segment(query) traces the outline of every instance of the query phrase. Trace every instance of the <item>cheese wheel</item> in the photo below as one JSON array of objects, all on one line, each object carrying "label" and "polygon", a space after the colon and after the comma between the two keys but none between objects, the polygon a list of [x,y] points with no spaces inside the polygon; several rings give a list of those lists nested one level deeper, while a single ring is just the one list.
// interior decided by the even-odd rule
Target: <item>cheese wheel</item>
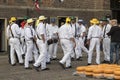
[{"label": "cheese wheel", "polygon": [[85,70],[87,72],[92,72],[94,68],[90,67],[86,67]]},{"label": "cheese wheel", "polygon": [[120,76],[120,71],[116,71],[118,70],[114,71],[114,75],[119,76]]},{"label": "cheese wheel", "polygon": [[95,74],[94,72],[93,77],[102,77],[104,75],[102,74]]},{"label": "cheese wheel", "polygon": [[118,67],[114,69],[116,71],[120,71],[120,68]]},{"label": "cheese wheel", "polygon": [[80,74],[84,74],[84,72],[82,71],[78,71],[75,73]]},{"label": "cheese wheel", "polygon": [[77,67],[76,70],[79,71],[84,71],[86,67]]},{"label": "cheese wheel", "polygon": [[113,74],[114,73],[114,69],[108,69],[110,68],[104,70],[105,75],[106,74]]},{"label": "cheese wheel", "polygon": [[117,75],[114,76],[115,80],[120,80],[120,76],[115,76]]},{"label": "cheese wheel", "polygon": [[85,75],[88,76],[92,76],[94,74],[91,72],[85,72]]},{"label": "cheese wheel", "polygon": [[114,74],[104,74],[102,75],[106,78],[114,78]]},{"label": "cheese wheel", "polygon": [[100,64],[97,66],[102,67],[106,67],[110,64]]},{"label": "cheese wheel", "polygon": [[114,67],[114,68],[119,66],[116,64],[110,64],[112,65],[108,65],[108,69],[110,67]]},{"label": "cheese wheel", "polygon": [[93,73],[103,73],[104,71],[105,70],[101,69],[97,68],[99,69],[95,69],[94,68]]}]

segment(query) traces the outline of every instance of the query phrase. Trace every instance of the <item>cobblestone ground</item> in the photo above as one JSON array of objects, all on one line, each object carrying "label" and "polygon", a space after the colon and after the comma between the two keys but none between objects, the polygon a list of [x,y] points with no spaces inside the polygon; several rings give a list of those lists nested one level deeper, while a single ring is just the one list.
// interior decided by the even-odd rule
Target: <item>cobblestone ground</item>
[{"label": "cobblestone ground", "polygon": [[[44,71],[36,72],[34,69],[30,70],[25,70],[23,66],[21,66],[18,64],[15,66],[11,66],[8,62],[8,56],[7,54],[3,54],[1,55],[0,56],[0,80],[106,80],[104,79],[97,79],[88,77],[84,78],[83,78],[79,76],[74,76],[72,75],[75,70],[77,66],[87,65],[87,57],[84,53],[83,57],[83,61],[72,61],[72,68],[68,70],[64,70],[59,66],[58,61],[60,60],[56,61],[52,61],[51,64],[47,65],[50,69],[49,71]],[[61,59],[63,55],[62,51],[61,53],[60,51],[58,54],[59,57],[57,58]],[[30,66],[32,67],[32,63]]]}]

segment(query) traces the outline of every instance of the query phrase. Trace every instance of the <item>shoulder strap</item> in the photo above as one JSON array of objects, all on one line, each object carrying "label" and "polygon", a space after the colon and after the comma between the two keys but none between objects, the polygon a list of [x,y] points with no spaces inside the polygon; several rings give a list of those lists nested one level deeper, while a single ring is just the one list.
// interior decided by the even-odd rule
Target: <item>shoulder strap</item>
[{"label": "shoulder strap", "polygon": [[11,32],[12,37],[14,38],[14,37],[11,27],[12,25],[13,24],[9,25],[9,29]]}]

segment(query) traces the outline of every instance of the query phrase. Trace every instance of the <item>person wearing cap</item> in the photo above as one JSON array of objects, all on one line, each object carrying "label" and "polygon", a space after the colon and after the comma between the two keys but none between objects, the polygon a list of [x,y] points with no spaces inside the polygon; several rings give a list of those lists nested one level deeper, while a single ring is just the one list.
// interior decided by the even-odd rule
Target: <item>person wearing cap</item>
[{"label": "person wearing cap", "polygon": [[37,43],[39,50],[40,56],[39,54],[38,60],[34,63],[34,67],[36,71],[39,71],[39,66],[41,66],[41,71],[48,70],[50,69],[46,67],[46,62],[47,48],[47,38],[46,27],[45,20],[48,19],[44,16],[40,16],[39,19],[39,23],[36,29],[38,40],[37,38]]},{"label": "person wearing cap", "polygon": [[78,23],[76,22],[76,18],[75,17],[71,17],[71,23],[72,33],[75,39],[76,45],[74,52],[75,53],[72,53],[71,57],[73,58],[71,58],[73,61],[76,55],[76,60],[82,60],[80,56],[80,49],[79,40],[79,36],[80,30],[79,32],[80,29]]},{"label": "person wearing cap", "polygon": [[31,18],[29,19],[27,19],[27,24],[25,30],[25,40],[27,48],[27,50],[25,54],[25,66],[24,64],[25,69],[32,69],[29,65],[30,58],[33,57],[32,54],[33,52],[34,54],[34,58],[36,62],[38,58],[38,54],[35,43],[36,43],[36,38],[37,40],[35,30],[33,28],[33,24],[34,20]]},{"label": "person wearing cap", "polygon": [[108,22],[107,18],[103,18],[99,21],[101,21],[101,24],[103,28],[102,27],[103,35],[103,41],[102,42],[103,46],[104,60],[103,59],[102,63],[109,63],[110,61],[110,41],[111,43],[110,37],[106,34],[110,31],[111,27],[111,26]]},{"label": "person wearing cap", "polygon": [[88,52],[89,53],[87,48],[86,48],[84,44],[84,40],[86,35],[86,29],[84,25],[83,24],[83,20],[81,19],[78,20],[79,28],[78,27],[79,31],[79,51],[80,49],[79,54],[78,56],[80,56],[76,59],[79,60],[82,56],[82,50],[87,53],[88,56]]},{"label": "person wearing cap", "polygon": [[[63,58],[59,61],[60,66],[64,69],[68,69],[71,68],[71,55],[73,51],[73,48],[76,48],[75,47],[76,43],[75,42],[74,37],[72,33],[72,29],[70,24],[71,20],[68,16],[66,19],[66,23],[59,28],[58,33],[60,41],[61,46],[63,50],[64,54]],[[73,43],[74,43],[74,47],[73,47]],[[65,67],[64,65],[65,63]]]},{"label": "person wearing cap", "polygon": [[[110,62],[111,64],[115,63],[113,64],[118,64],[120,57],[119,51],[120,45],[120,27],[119,27],[116,19],[114,19],[110,20],[111,27],[112,26],[110,30],[110,31],[106,34],[111,37],[110,51]],[[114,60],[113,59],[114,55],[113,57],[114,52],[116,56],[115,57],[115,62],[113,62]]]},{"label": "person wearing cap", "polygon": [[11,65],[14,66],[16,65],[15,52],[16,52],[20,66],[21,65],[23,64],[23,60],[20,48],[20,40],[19,42],[20,35],[20,31],[19,26],[15,23],[17,19],[15,18],[17,17],[11,17],[9,23],[10,23],[7,28],[6,32],[8,32],[6,34],[9,41],[10,49],[10,57]]},{"label": "person wearing cap", "polygon": [[101,29],[99,25],[98,27],[99,22],[98,19],[94,18],[91,20],[90,19],[90,23],[94,24],[93,25],[89,27],[89,29],[87,39],[88,40],[87,43],[89,44],[89,48],[88,59],[88,65],[91,65],[92,63],[92,56],[94,48],[96,48],[96,64],[100,64],[100,43],[102,35],[102,29]]},{"label": "person wearing cap", "polygon": [[51,24],[49,26],[47,30],[48,30],[48,40],[52,40],[53,43],[48,46],[49,47],[48,51],[49,49],[50,59],[53,60],[57,60],[57,55],[56,57],[58,43],[58,25],[57,27],[55,18],[52,18],[51,20]]}]

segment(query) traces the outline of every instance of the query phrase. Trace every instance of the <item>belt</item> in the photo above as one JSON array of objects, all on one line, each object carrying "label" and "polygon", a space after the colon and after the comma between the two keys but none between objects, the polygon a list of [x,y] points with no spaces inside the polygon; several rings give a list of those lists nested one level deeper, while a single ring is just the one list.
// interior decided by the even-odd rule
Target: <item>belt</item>
[{"label": "belt", "polygon": [[101,38],[99,37],[91,37],[94,38]]},{"label": "belt", "polygon": [[67,38],[59,38],[61,39],[65,39],[70,40]]}]

